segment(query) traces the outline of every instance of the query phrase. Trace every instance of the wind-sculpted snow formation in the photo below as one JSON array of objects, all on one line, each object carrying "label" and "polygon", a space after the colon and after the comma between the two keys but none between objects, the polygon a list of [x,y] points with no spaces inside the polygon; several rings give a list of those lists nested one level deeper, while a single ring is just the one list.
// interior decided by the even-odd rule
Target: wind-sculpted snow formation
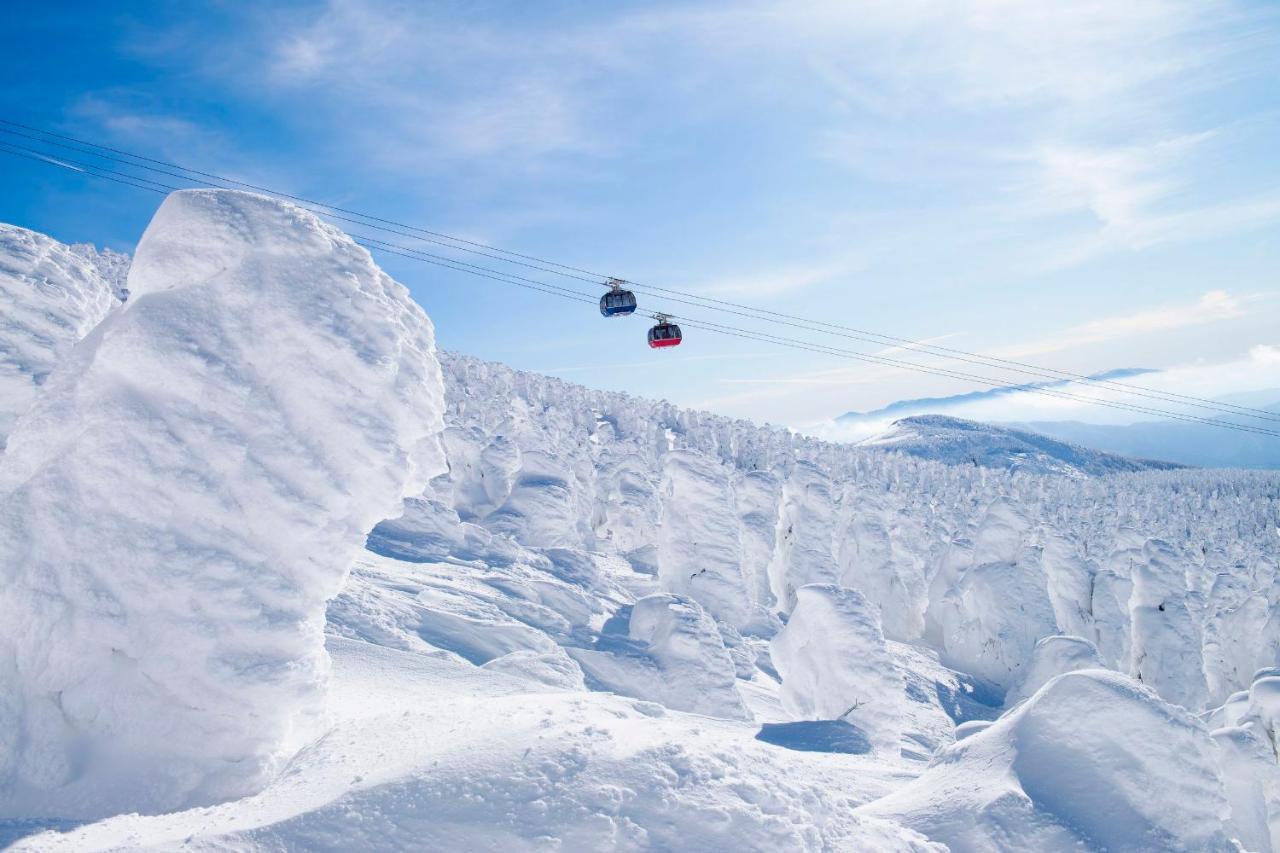
[{"label": "wind-sculpted snow formation", "polygon": [[905,685],[881,633],[879,614],[860,592],[839,586],[814,584],[799,588],[797,605],[785,627],[772,639],[771,658],[782,680],[781,694],[784,707],[799,719],[846,720],[860,727],[874,744],[890,750],[898,750],[902,733],[898,708],[905,694]]},{"label": "wind-sculpted snow formation", "polygon": [[[1280,850],[1280,578],[1280,478],[1264,473],[1131,470],[1124,460],[1049,456],[1023,465],[1024,442],[995,443],[988,468],[956,455],[983,448],[985,431],[967,428],[960,444],[856,447],[582,387],[453,354],[433,358],[429,321],[348,239],[291,206],[239,194],[183,193],[168,200],[138,251],[127,302],[97,326],[73,312],[27,397],[0,467],[0,842],[23,850],[203,847],[223,849],[663,849],[964,850]],[[119,815],[66,832],[37,832],[40,819],[161,811],[216,799],[222,804],[159,815]],[[319,636],[326,597],[333,689]]]},{"label": "wind-sculpted snow formation", "polygon": [[878,609],[885,638],[933,647],[947,665],[981,678],[1003,692],[1019,683],[1040,639],[1065,634],[1093,643],[1104,665],[1140,679],[1168,700],[1199,711],[1247,685],[1255,669],[1275,663],[1280,646],[1280,532],[1280,480],[1271,474],[1246,472],[1148,471],[1082,479],[998,472],[819,441],[788,432],[578,386],[453,354],[444,354],[450,474],[434,482],[432,497],[468,525],[531,547],[575,549],[626,561],[633,572],[653,578],[659,589],[696,601],[732,636],[771,638],[805,584],[824,584],[856,590]]},{"label": "wind-sculpted snow formation", "polygon": [[[14,428],[0,463],[0,817],[87,818],[124,811],[162,811],[254,792],[299,748],[324,730],[323,693],[328,664],[323,645],[324,602],[337,592],[368,530],[440,471],[441,387],[430,322],[421,309],[348,238],[297,207],[241,192],[189,191],[168,196],[142,239],[128,276],[129,300],[68,353]],[[103,312],[111,291],[96,286],[83,322]]]},{"label": "wind-sculpted snow formation", "polygon": [[71,348],[107,315],[125,296],[123,277],[127,273],[128,257],[85,245],[68,246],[39,233],[0,223],[0,415],[0,453],[17,418],[31,406],[40,387]]},{"label": "wind-sculpted snow formation", "polygon": [[[984,726],[976,722],[1050,691],[1041,708],[1062,702],[1062,675],[1104,666],[1121,674],[1084,694],[1120,703],[1122,728],[1096,743],[1098,753],[1127,750],[1124,732],[1149,745],[1183,737],[1194,748],[1205,813],[1169,823],[1143,803],[1118,807],[1099,820],[1141,818],[1151,845],[1211,850],[1238,829],[1216,805],[1250,778],[1280,786],[1278,767],[1239,759],[1219,766],[1206,730],[1160,700],[1200,713],[1249,685],[1255,669],[1276,664],[1280,645],[1280,480],[1266,473],[1157,470],[1082,477],[991,470],[818,441],[788,432],[572,385],[445,353],[446,445],[450,469],[401,520],[378,527],[369,544],[378,553],[408,560],[504,563],[511,575],[480,580],[472,592],[494,609],[465,628],[431,596],[419,594],[413,618],[391,630],[464,655],[495,622],[512,642],[474,660],[483,664],[551,640],[582,666],[587,686],[725,718],[740,717],[732,683],[768,741],[802,750],[861,751],[919,761]],[[1138,838],[1080,828],[1066,806],[1081,778],[1103,791],[1150,783],[1182,766],[1152,764],[1132,778],[1123,758],[1085,775],[1086,756],[1076,755],[1061,776],[1042,768],[1031,783],[1040,801],[1025,810],[1029,843],[1099,845]],[[678,667],[635,626],[640,605],[682,626]],[[1086,702],[1072,701],[1081,728],[1111,725]],[[1255,821],[1280,823],[1280,797],[1255,803]],[[380,601],[387,581],[359,571],[356,584]],[[961,849],[995,825],[965,812],[974,827]],[[349,606],[331,616],[332,630],[350,634]],[[1029,762],[1051,767],[1061,755],[1041,749]],[[544,607],[571,624],[553,628]]]}]

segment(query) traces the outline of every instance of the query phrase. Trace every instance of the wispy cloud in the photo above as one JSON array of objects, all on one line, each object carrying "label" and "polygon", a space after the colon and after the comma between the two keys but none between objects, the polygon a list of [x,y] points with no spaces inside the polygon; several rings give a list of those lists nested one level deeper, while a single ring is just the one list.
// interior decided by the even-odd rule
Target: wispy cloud
[{"label": "wispy cloud", "polygon": [[421,161],[426,150],[435,158],[484,159],[515,169],[533,168],[549,157],[590,154],[618,139],[590,124],[596,94],[589,77],[601,69],[601,61],[582,51],[574,31],[534,33],[468,16],[449,15],[444,9],[387,2],[329,1],[318,14],[304,12],[265,32],[265,80],[276,89],[297,94],[312,91],[359,107],[374,120],[361,141],[397,166]]},{"label": "wispy cloud", "polygon": [[848,276],[865,268],[865,263],[841,262],[752,271],[703,281],[696,285],[698,293],[708,296],[721,297],[728,296],[747,299],[777,297]]},{"label": "wispy cloud", "polygon": [[[231,39],[141,37],[170,67],[187,70],[218,104],[247,105],[274,126],[245,134],[257,148],[254,178],[277,162],[287,176],[262,183],[361,197],[360,208],[592,269],[806,315],[857,316],[867,328],[940,330],[938,316],[968,330],[961,346],[1019,358],[1048,352],[1057,366],[1087,364],[1094,344],[1130,341],[1124,363],[1160,366],[1172,358],[1159,333],[1199,327],[1204,349],[1221,358],[1226,346],[1207,341],[1229,320],[1258,342],[1248,294],[1266,286],[1259,271],[1272,260],[1265,244],[1246,259],[1248,232],[1280,223],[1280,179],[1267,149],[1278,123],[1272,78],[1280,63],[1267,47],[1280,16],[1264,4],[1223,0],[1033,3],[1016,0],[866,0],[718,0],[613,6],[412,4],[391,0],[320,0],[237,10]],[[778,363],[734,369],[727,358],[673,384],[673,390],[723,388],[725,396],[704,403],[766,418],[792,400],[834,413],[881,396],[949,392],[963,382],[788,350]],[[218,124],[217,110],[170,118],[139,90],[128,96],[103,90],[96,119],[118,140],[175,141],[187,160],[236,165],[225,151],[198,151],[211,136],[183,124]],[[1137,251],[1167,286],[1168,302],[1123,314],[1114,297],[1134,271],[1124,256]],[[1176,268],[1173,246],[1212,238],[1234,262],[1229,278]],[[582,329],[582,339],[562,341],[565,370],[585,369],[602,342],[598,330]],[[1099,319],[1067,328],[1054,324],[1052,309],[1067,300]],[[945,366],[943,357],[888,346],[880,354]],[[535,348],[508,347],[514,361],[547,360]],[[814,336],[817,341],[862,350],[857,342]],[[706,349],[724,352],[742,343],[722,339]],[[1238,167],[1233,157],[1247,149],[1254,159]],[[537,319],[560,321],[558,304]],[[228,117],[224,142],[239,134]]]},{"label": "wispy cloud", "polygon": [[[813,424],[802,430],[832,440],[857,441],[885,431],[895,419],[915,414],[942,414],[981,421],[1014,422],[1065,420],[1120,424],[1166,419],[1170,416],[1097,406],[1089,401],[1117,402],[1164,411],[1175,417],[1209,418],[1221,416],[1223,412],[1167,401],[1155,401],[1091,383],[1075,382],[1056,385],[1054,391],[1068,396],[1056,396],[1016,391],[938,399],[915,409],[898,411],[881,417],[868,417],[841,422],[827,421]],[[1123,382],[1156,392],[1163,391],[1210,400],[1254,399],[1254,405],[1269,405],[1280,401],[1280,345],[1257,345],[1231,359],[1212,362],[1194,362],[1179,364]],[[1274,392],[1275,397],[1259,396],[1259,392]]]},{"label": "wispy cloud", "polygon": [[[857,389],[902,387],[910,379],[914,388],[928,387],[930,394],[948,394],[990,387],[975,380],[955,379],[915,372],[911,367],[844,361],[838,366],[779,375],[725,377],[719,383],[739,390],[704,401],[709,407],[738,408],[820,395],[844,400],[841,412],[853,407],[853,392]],[[1260,294],[1236,295],[1217,289],[1204,294],[1194,303],[1157,305],[1127,314],[1107,316],[1016,344],[983,350],[982,355],[1000,359],[1022,360],[1045,354],[1085,350],[1105,343],[1239,319],[1246,315],[1246,306],[1266,298]],[[958,361],[943,354],[922,352],[916,347],[885,348],[868,355],[886,356],[931,370],[957,371],[1016,386],[1030,380],[1026,372],[997,365],[982,365]],[[1040,409],[1079,409],[1076,403],[1033,394],[1032,404]],[[1264,366],[1273,349],[1262,345],[1250,358]],[[1086,397],[1100,392],[1087,383],[1071,393]],[[924,340],[920,344],[935,344],[956,336],[952,334]],[[846,342],[830,344],[848,349],[859,349]],[[1229,391],[1238,383],[1232,382],[1222,387]]]},{"label": "wispy cloud", "polygon": [[[1148,144],[1098,147],[1046,143],[1021,156],[1031,172],[1012,189],[1010,214],[1038,218],[1053,218],[1069,236],[1046,242],[1052,248],[1042,254],[1040,265],[1050,270],[1071,267],[1112,251],[1138,251],[1167,242],[1200,240],[1224,233],[1260,227],[1280,221],[1280,185],[1217,201],[1200,200],[1193,189],[1202,178],[1195,160],[1208,156],[1204,150],[1224,136],[1215,130],[1154,140]],[[1092,224],[1072,227],[1060,219],[1075,214],[1086,214]]]},{"label": "wispy cloud", "polygon": [[1136,336],[1170,331],[1237,318],[1243,315],[1245,303],[1256,297],[1236,297],[1222,289],[1204,293],[1199,300],[1191,304],[1157,306],[1128,314],[1104,317],[1025,343],[997,349],[991,355],[1004,358],[1018,358],[1063,351]]}]

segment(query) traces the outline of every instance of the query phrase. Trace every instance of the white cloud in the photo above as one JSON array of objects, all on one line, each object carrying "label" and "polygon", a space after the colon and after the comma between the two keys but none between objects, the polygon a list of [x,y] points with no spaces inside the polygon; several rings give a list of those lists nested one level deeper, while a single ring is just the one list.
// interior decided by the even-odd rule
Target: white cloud
[{"label": "white cloud", "polygon": [[715,278],[698,283],[695,288],[699,294],[716,297],[730,296],[738,298],[763,298],[780,296],[843,277],[865,268],[865,264],[835,262],[827,264],[805,265],[775,269],[760,270]]},{"label": "white cloud", "polygon": [[1258,345],[1251,348],[1249,352],[1250,361],[1254,364],[1265,367],[1280,366],[1280,346],[1264,345]]},{"label": "white cloud", "polygon": [[[918,372],[907,367],[848,361],[833,355],[839,366],[786,374],[727,377],[719,382],[735,391],[699,402],[708,408],[738,411],[764,410],[782,406],[793,411],[822,412],[815,417],[829,418],[857,406],[857,400],[878,401],[860,406],[865,410],[893,401],[886,393],[906,397],[940,397],[991,388],[991,384]],[[1022,343],[983,352],[993,358],[1021,360],[1038,355],[1091,348],[1104,343],[1245,318],[1247,305],[1263,297],[1213,290],[1191,303],[1160,305],[1127,314],[1104,317]],[[1079,417],[1087,420],[1122,421],[1133,416],[1049,395],[1027,394],[969,406],[967,417],[1010,420]],[[1264,387],[1271,358],[1280,364],[1280,349],[1262,345],[1255,347],[1247,371],[1235,360],[1228,367],[1208,369],[1192,382],[1206,396]],[[914,351],[909,347],[891,347],[867,354],[913,363],[932,370],[953,371],[1015,385],[1036,379],[1025,372],[958,361],[943,355]],[[1157,383],[1162,390],[1200,395],[1200,391],[1178,389],[1178,383],[1191,383],[1188,366],[1160,373],[1157,380],[1141,377],[1136,384]],[[1107,399],[1115,396],[1088,382],[1061,389],[1076,397]],[[807,338],[830,346],[857,351],[856,343],[811,334]],[[1120,398],[1134,405],[1162,408],[1158,402]],[[933,345],[954,336],[946,335],[920,342]]]},{"label": "white cloud", "polygon": [[[1249,352],[1231,360],[1211,363],[1194,362],[1174,365],[1159,372],[1121,381],[1146,389],[1211,400],[1244,393],[1280,389],[1280,359],[1271,359],[1276,347],[1255,345]],[[1020,394],[958,409],[951,414],[978,419],[1018,421],[1076,419],[1091,422],[1129,423],[1141,420],[1159,420],[1161,415],[1145,415],[1094,406],[1082,402],[1031,394]],[[1186,417],[1213,418],[1224,413],[1184,403],[1167,402],[1121,393],[1086,383],[1078,383],[1062,388],[1073,396],[1114,401],[1169,412]]]},{"label": "white cloud", "polygon": [[[1162,243],[1202,239],[1225,233],[1264,226],[1280,220],[1280,185],[1263,193],[1210,203],[1188,203],[1200,194],[1193,191],[1200,176],[1196,160],[1208,156],[1204,149],[1224,135],[1211,131],[1164,138],[1140,145],[1087,146],[1051,143],[1017,156],[1031,171],[1013,185],[1006,216],[1054,220],[1065,236],[1036,247],[1041,256],[1036,265],[1047,270],[1074,266],[1114,250],[1139,251]],[[1094,221],[1090,227],[1073,227],[1062,222],[1062,217],[1084,213]]]},{"label": "white cloud", "polygon": [[1063,351],[1130,337],[1168,331],[1237,318],[1244,314],[1243,304],[1250,298],[1234,296],[1222,289],[1204,293],[1197,302],[1191,304],[1158,306],[1128,314],[1101,318],[1022,344],[992,350],[991,355],[1002,358],[1021,358],[1033,355]]},{"label": "white cloud", "polygon": [[[1090,383],[1076,382],[1051,389],[1071,398],[1028,392],[931,406],[928,411],[974,420],[996,422],[1025,422],[1074,420],[1092,423],[1123,424],[1169,418],[1165,415],[1137,413],[1129,409],[1100,406],[1088,401],[1099,401],[1163,411],[1180,418],[1216,418],[1228,413],[1221,408],[1206,408],[1191,401],[1161,401]],[[1169,367],[1165,370],[1118,381],[1148,392],[1175,394],[1242,406],[1272,405],[1280,401],[1280,346],[1258,345],[1236,358],[1210,363],[1193,362]],[[803,428],[804,432],[832,440],[857,441],[885,431],[895,419],[910,412],[881,419],[841,423],[829,420],[818,422]],[[1274,423],[1248,420],[1244,422],[1274,428]]]},{"label": "white cloud", "polygon": [[1037,183],[1030,191],[1051,213],[1085,209],[1106,229],[1133,229],[1138,226],[1153,203],[1165,197],[1177,186],[1170,174],[1171,167],[1184,158],[1188,150],[1212,137],[1209,132],[1164,140],[1141,146],[1094,148],[1052,144],[1043,146],[1035,152],[1034,158],[1041,170]]},{"label": "white cloud", "polygon": [[521,170],[548,156],[597,152],[609,137],[587,124],[595,94],[586,78],[601,65],[585,55],[573,63],[575,34],[522,32],[516,27],[485,24],[479,16],[447,15],[443,9],[386,2],[329,1],[318,15],[311,13],[263,28],[267,56],[266,69],[242,69],[252,86],[265,82],[277,91],[296,96],[306,94],[357,108],[365,118],[349,129],[390,168],[422,163],[424,152],[446,160],[487,160]]},{"label": "white cloud", "polygon": [[[235,146],[226,135],[201,123],[162,111],[159,105],[144,94],[120,92],[81,96],[70,109],[78,123],[91,123],[101,129],[101,134],[117,146],[126,149],[144,151],[150,156],[220,172],[236,172]],[[150,174],[148,178],[164,183],[174,183],[169,176]],[[266,179],[258,166],[256,177],[260,180]]]}]

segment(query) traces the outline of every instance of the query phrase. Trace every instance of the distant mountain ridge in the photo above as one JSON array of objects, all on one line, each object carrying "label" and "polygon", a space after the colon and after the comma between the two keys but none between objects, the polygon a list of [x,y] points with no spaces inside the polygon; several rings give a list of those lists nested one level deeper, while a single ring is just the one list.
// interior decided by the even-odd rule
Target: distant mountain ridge
[{"label": "distant mountain ridge", "polygon": [[921,415],[897,420],[888,431],[858,443],[863,447],[884,449],[954,465],[969,464],[992,469],[1040,474],[1054,474],[1079,477],[1148,470],[1168,470],[1187,467],[1176,463],[1133,458],[1090,449],[1027,430],[984,423],[941,415]]},{"label": "distant mountain ridge", "polygon": [[[1059,381],[1013,385],[944,397],[922,398],[898,401],[875,410],[864,412],[849,411],[835,418],[835,423],[865,435],[885,423],[936,417],[963,423],[977,423],[955,415],[981,413],[982,421],[993,429],[1004,429],[1036,435],[1039,440],[1051,439],[1091,451],[1142,460],[1162,460],[1182,466],[1221,468],[1280,469],[1280,439],[1263,433],[1223,429],[1215,423],[1190,420],[1145,420],[1130,424],[1098,424],[1075,421],[991,421],[985,416],[992,410],[972,407],[1022,393],[1072,386],[1072,381]],[[1222,396],[1213,400],[1222,404],[1248,407],[1280,417],[1280,388]],[[1213,417],[1213,413],[1193,412],[1189,414],[1232,426],[1257,427],[1280,431],[1280,420],[1271,421],[1244,412]],[[1160,372],[1144,368],[1123,368],[1092,375],[1089,379],[1107,381]],[[879,435],[867,441],[878,441]]]},{"label": "distant mountain ridge", "polygon": [[[1052,389],[1072,385],[1076,380],[1062,379],[1043,382],[1035,382],[1004,386],[944,397],[919,398],[897,401],[879,409],[867,412],[850,411],[836,417],[838,423],[880,420],[897,416],[924,415],[940,407],[955,407],[1042,389]],[[1109,381],[1160,372],[1149,368],[1120,368],[1088,376],[1090,381]]]}]

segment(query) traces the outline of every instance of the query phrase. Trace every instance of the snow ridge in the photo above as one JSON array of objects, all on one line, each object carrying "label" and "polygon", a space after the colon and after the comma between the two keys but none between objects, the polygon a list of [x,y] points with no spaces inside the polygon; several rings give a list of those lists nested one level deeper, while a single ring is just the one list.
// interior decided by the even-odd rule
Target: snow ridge
[{"label": "snow ridge", "polygon": [[863,446],[891,450],[922,458],[934,459],[951,464],[971,465],[1037,474],[1057,474],[1079,477],[1148,470],[1168,470],[1186,467],[1174,463],[1135,459],[1089,449],[1025,430],[987,424],[941,415],[919,415],[895,421],[888,431],[859,442]]}]

